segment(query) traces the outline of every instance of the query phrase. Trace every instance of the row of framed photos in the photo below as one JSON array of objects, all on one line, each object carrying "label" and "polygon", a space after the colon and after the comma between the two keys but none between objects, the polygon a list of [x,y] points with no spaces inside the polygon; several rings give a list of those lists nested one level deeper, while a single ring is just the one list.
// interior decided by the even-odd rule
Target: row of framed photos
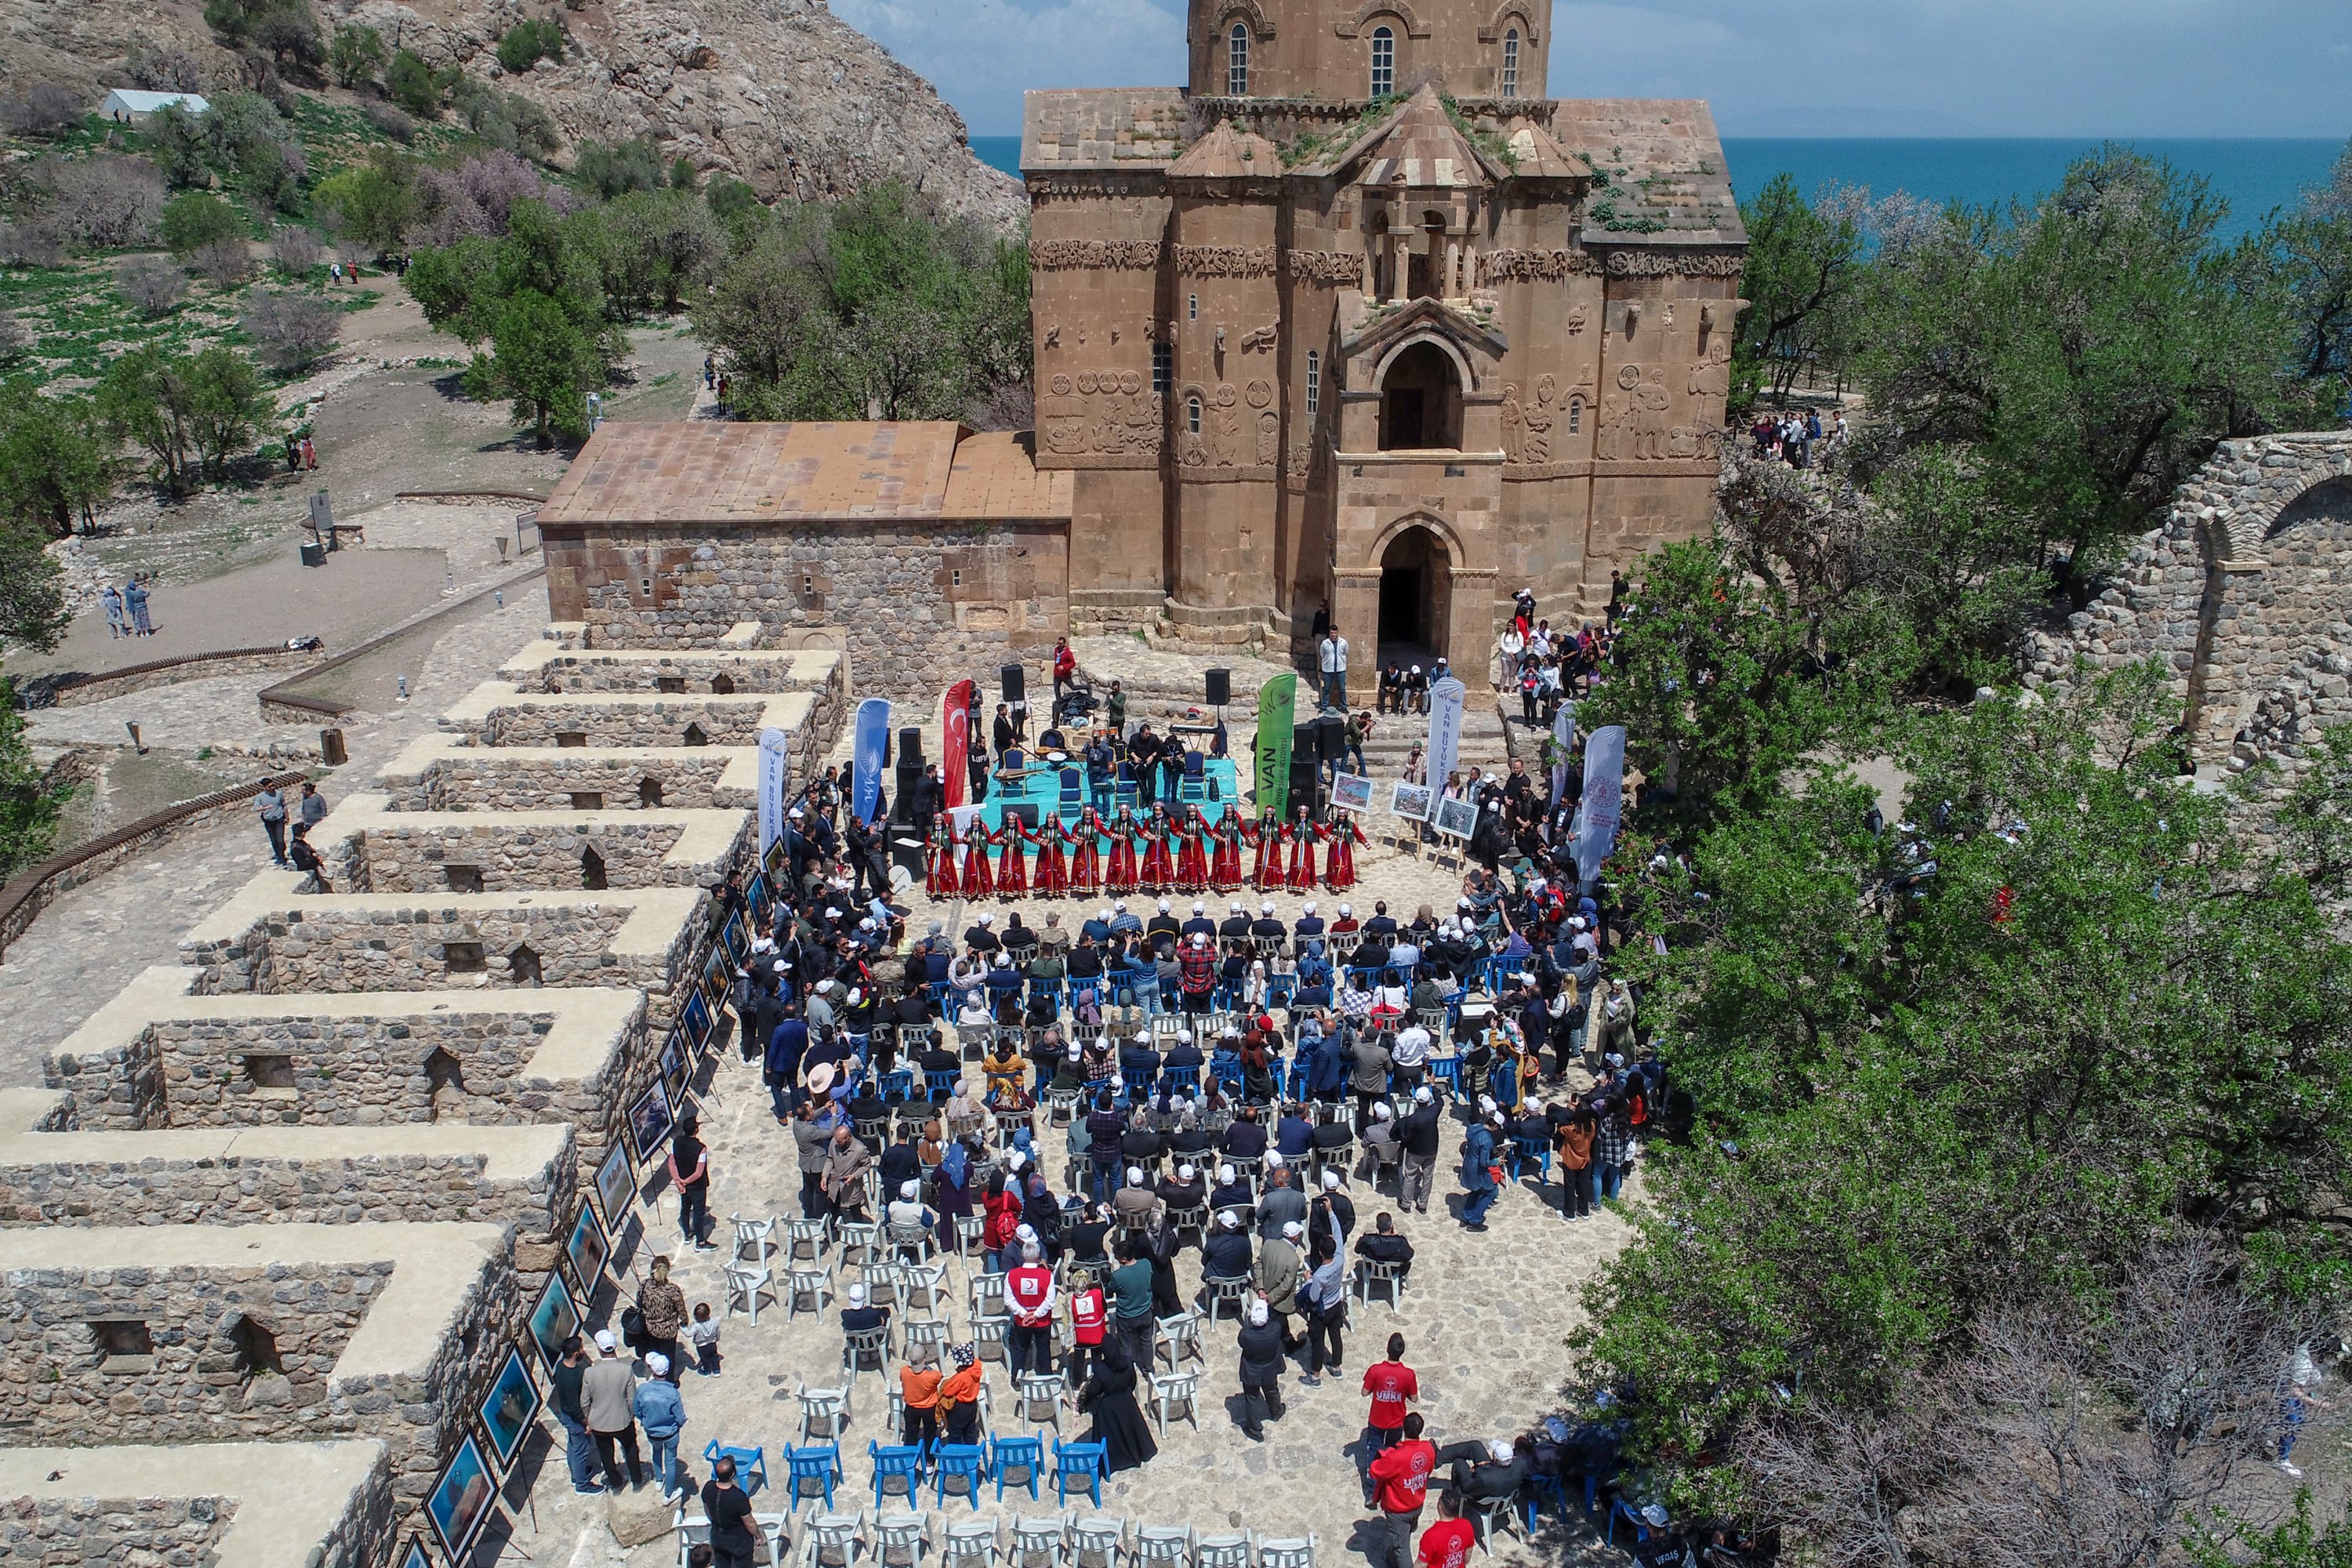
[{"label": "row of framed photos", "polygon": [[[1478,809],[1475,801],[1440,797],[1432,785],[1397,781],[1391,784],[1388,809],[1391,816],[1407,820],[1425,823],[1435,831],[1454,837],[1467,838],[1475,831]],[[1374,782],[1367,776],[1340,773],[1334,777],[1330,803],[1336,807],[1359,812],[1370,811]]]}]

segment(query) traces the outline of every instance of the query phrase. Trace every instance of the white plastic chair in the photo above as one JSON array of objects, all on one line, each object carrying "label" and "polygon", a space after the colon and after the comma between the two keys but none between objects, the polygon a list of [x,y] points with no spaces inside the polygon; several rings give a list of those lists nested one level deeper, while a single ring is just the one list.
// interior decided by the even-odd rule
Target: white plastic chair
[{"label": "white plastic chair", "polygon": [[1066,1568],[1067,1548],[1067,1523],[1061,1515],[1040,1516],[1015,1514],[1012,1517],[1012,1536],[1006,1568]]},{"label": "white plastic chair", "polygon": [[1311,1532],[1304,1538],[1258,1538],[1256,1544],[1259,1568],[1314,1568],[1314,1557],[1318,1537]]},{"label": "white plastic chair", "polygon": [[[1059,1414],[1061,1398],[1066,1387],[1065,1379],[1058,1373],[1032,1373],[1024,1374],[1018,1381],[1018,1410],[1016,1418],[1033,1423],[1043,1421],[1053,1424],[1058,1437],[1060,1433]],[[1044,1415],[1037,1414],[1042,1406]]]},{"label": "white plastic chair", "polygon": [[1005,1275],[982,1272],[971,1275],[967,1283],[969,1314],[976,1321],[983,1317],[1004,1316],[1007,1310],[1004,1299]]},{"label": "white plastic chair", "polygon": [[1072,1568],[1093,1568],[1088,1556],[1099,1556],[1103,1568],[1117,1568],[1117,1559],[1125,1548],[1128,1525],[1124,1519],[1100,1515],[1073,1516],[1070,1521],[1068,1533],[1072,1557]]},{"label": "white plastic chair", "polygon": [[873,1549],[877,1568],[891,1568],[901,1560],[908,1568],[921,1568],[922,1555],[929,1544],[925,1514],[919,1512],[894,1512],[877,1515],[875,1522]]},{"label": "white plastic chair", "polygon": [[779,1223],[774,1216],[748,1217],[730,1215],[730,1219],[734,1230],[733,1258],[739,1260],[747,1247],[751,1249],[753,1262],[763,1264],[777,1249],[774,1234]]},{"label": "white plastic chair", "polygon": [[727,1284],[727,1314],[733,1315],[740,1299],[756,1328],[760,1296],[764,1292],[772,1303],[777,1300],[772,1269],[764,1264],[750,1265],[730,1262],[721,1268]]},{"label": "white plastic chair", "polygon": [[784,1295],[788,1318],[797,1314],[805,1297],[810,1308],[822,1324],[825,1300],[832,1294],[829,1273],[822,1267],[793,1264],[786,1269]]},{"label": "white plastic chair", "polygon": [[1404,1270],[1407,1266],[1404,1262],[1384,1262],[1360,1258],[1357,1262],[1357,1271],[1354,1282],[1356,1297],[1369,1307],[1373,1289],[1384,1287],[1392,1314],[1401,1312],[1401,1296],[1405,1286]]},{"label": "white plastic chair", "polygon": [[824,1568],[829,1552],[843,1568],[850,1568],[857,1555],[865,1516],[863,1510],[839,1510],[822,1513],[813,1512],[803,1526],[802,1568]]},{"label": "white plastic chair", "polygon": [[1168,1354],[1171,1372],[1180,1370],[1186,1354],[1205,1364],[1205,1356],[1200,1342],[1198,1316],[1190,1310],[1156,1321],[1155,1355],[1163,1351]]},{"label": "white plastic chair", "polygon": [[1171,1414],[1181,1413],[1199,1432],[1198,1405],[1199,1372],[1174,1372],[1167,1373],[1155,1373],[1151,1378],[1151,1397],[1160,1436],[1165,1438],[1168,1421]]},{"label": "white plastic chair", "polygon": [[944,1353],[950,1342],[951,1325],[944,1320],[908,1318],[903,1324],[902,1355],[910,1355],[915,1345],[929,1344],[944,1358]]},{"label": "white plastic chair", "polygon": [[840,1440],[851,1417],[849,1386],[831,1388],[811,1388],[803,1382],[798,1387],[796,1395],[801,1405],[801,1441],[807,1445],[818,1433],[816,1428],[824,1427],[822,1435],[836,1443]]},{"label": "white plastic chair", "polygon": [[859,1253],[861,1261],[870,1263],[878,1256],[881,1227],[877,1222],[868,1221],[842,1222],[838,1227],[837,1237],[840,1249],[840,1262],[847,1264],[853,1250]]},{"label": "white plastic chair", "polygon": [[822,1262],[831,1241],[829,1222],[823,1218],[789,1220],[786,1228],[786,1247],[788,1258],[798,1259],[803,1256],[803,1248],[807,1248],[805,1255],[812,1261]]},{"label": "white plastic chair", "polygon": [[1225,1534],[1200,1537],[1195,1541],[1193,1568],[1250,1568],[1250,1542],[1247,1534]]},{"label": "white plastic chair", "polygon": [[898,1289],[900,1301],[909,1309],[917,1305],[916,1297],[921,1296],[920,1305],[927,1310],[936,1311],[945,1306],[947,1266],[936,1262],[898,1265]]},{"label": "white plastic chair", "polygon": [[942,1548],[941,1568],[992,1568],[998,1550],[998,1524],[994,1517],[952,1520],[947,1524]]},{"label": "white plastic chair", "polygon": [[1186,1568],[1192,1549],[1192,1531],[1189,1527],[1139,1525],[1129,1552],[1129,1568]]}]

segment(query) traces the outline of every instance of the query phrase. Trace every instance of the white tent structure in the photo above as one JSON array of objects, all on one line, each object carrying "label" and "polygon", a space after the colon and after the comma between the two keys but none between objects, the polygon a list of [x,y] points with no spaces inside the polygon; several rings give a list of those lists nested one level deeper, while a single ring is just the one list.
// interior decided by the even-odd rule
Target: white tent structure
[{"label": "white tent structure", "polygon": [[116,89],[110,92],[100,110],[110,118],[138,120],[173,105],[179,105],[190,113],[202,114],[208,110],[208,100],[196,93],[157,91],[131,89]]}]

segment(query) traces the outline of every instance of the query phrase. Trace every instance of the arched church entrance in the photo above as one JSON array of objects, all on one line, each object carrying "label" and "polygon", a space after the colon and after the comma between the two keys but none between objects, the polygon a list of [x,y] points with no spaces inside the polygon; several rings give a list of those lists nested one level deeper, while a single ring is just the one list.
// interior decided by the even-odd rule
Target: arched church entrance
[{"label": "arched church entrance", "polygon": [[1396,356],[1382,377],[1379,446],[1382,450],[1454,449],[1461,446],[1462,388],[1454,360],[1434,343],[1425,340],[1412,344]]},{"label": "arched church entrance", "polygon": [[1439,657],[1446,657],[1446,630],[1451,612],[1451,560],[1444,542],[1430,529],[1417,524],[1402,530],[1389,543],[1381,554],[1378,622],[1378,661],[1382,668],[1392,662],[1407,667],[1418,663],[1426,670]]}]

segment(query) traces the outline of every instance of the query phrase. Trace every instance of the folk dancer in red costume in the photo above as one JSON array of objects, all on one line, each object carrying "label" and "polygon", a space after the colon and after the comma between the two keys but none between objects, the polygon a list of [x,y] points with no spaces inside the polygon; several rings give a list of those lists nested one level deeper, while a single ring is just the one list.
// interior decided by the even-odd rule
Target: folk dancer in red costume
[{"label": "folk dancer in red costume", "polygon": [[1076,830],[1064,829],[1064,835],[1074,845],[1069,877],[1069,889],[1075,896],[1090,896],[1099,893],[1103,885],[1102,854],[1097,840],[1108,830],[1097,812],[1090,806],[1083,809]]},{"label": "folk dancer in red costume", "polygon": [[1251,880],[1255,888],[1261,892],[1279,891],[1285,887],[1282,847],[1287,840],[1287,830],[1268,807],[1251,829],[1250,841],[1255,851]]},{"label": "folk dancer in red costume", "polygon": [[1215,843],[1210,871],[1210,887],[1218,893],[1229,893],[1244,885],[1239,848],[1246,828],[1229,802],[1223,816],[1210,833]]},{"label": "folk dancer in red costume", "polygon": [[930,836],[930,851],[926,878],[927,893],[934,900],[952,900],[961,894],[961,880],[955,859],[956,840],[952,832],[952,817],[943,813],[935,822]]},{"label": "folk dancer in red costume", "polygon": [[997,881],[998,897],[1009,902],[1024,899],[1028,891],[1026,845],[1034,840],[1034,835],[1020,817],[1008,811],[997,837],[1003,846]]},{"label": "folk dancer in red costume", "polygon": [[966,901],[983,902],[994,898],[994,884],[987,851],[999,841],[999,836],[986,828],[982,818],[974,816],[966,833],[967,850],[962,869],[962,895]]},{"label": "folk dancer in red costume", "polygon": [[1107,891],[1115,897],[1135,893],[1138,882],[1137,860],[1134,841],[1141,830],[1129,807],[1120,806],[1107,831],[1110,842],[1105,885]]},{"label": "folk dancer in red costume", "polygon": [[1065,845],[1070,837],[1060,822],[1058,812],[1049,813],[1035,837],[1040,847],[1035,875],[1035,891],[1039,897],[1059,898],[1068,890],[1069,878],[1065,859]]},{"label": "folk dancer in red costume", "polygon": [[1340,811],[1333,813],[1333,822],[1328,829],[1331,842],[1326,863],[1326,885],[1336,893],[1354,886],[1356,876],[1353,862],[1353,846],[1367,843],[1352,812]]},{"label": "folk dancer in red costume", "polygon": [[1180,841],[1176,862],[1175,882],[1180,892],[1198,894],[1207,890],[1210,879],[1208,857],[1206,847],[1207,826],[1196,807],[1188,807],[1179,828]]},{"label": "folk dancer in red costume", "polygon": [[1155,804],[1150,819],[1144,825],[1145,847],[1139,868],[1139,884],[1142,891],[1154,896],[1168,893],[1174,879],[1174,866],[1168,837],[1169,824],[1162,808]]},{"label": "folk dancer in red costume", "polygon": [[1292,891],[1309,892],[1314,889],[1317,880],[1315,844],[1323,837],[1323,830],[1311,823],[1307,808],[1301,806],[1295,814],[1291,832],[1291,856],[1288,873],[1288,885]]}]

